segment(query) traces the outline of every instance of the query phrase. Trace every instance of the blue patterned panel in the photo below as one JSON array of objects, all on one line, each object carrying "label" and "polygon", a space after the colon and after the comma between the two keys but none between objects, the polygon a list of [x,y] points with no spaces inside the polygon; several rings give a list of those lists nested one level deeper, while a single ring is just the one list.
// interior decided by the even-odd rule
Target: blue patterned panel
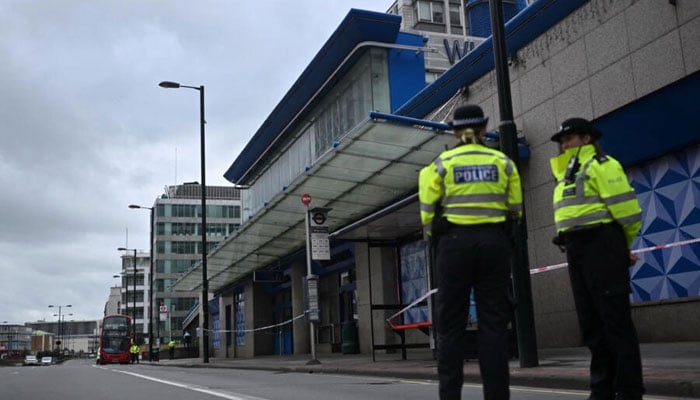
[{"label": "blue patterned panel", "polygon": [[220,321],[220,316],[221,315],[217,314],[212,316],[212,345],[214,349],[221,349]]},{"label": "blue patterned panel", "polygon": [[240,346],[245,345],[245,331],[246,327],[245,322],[245,300],[243,292],[239,292],[234,295],[235,319],[235,329],[236,345]]},{"label": "blue patterned panel", "polygon": [[[700,146],[694,146],[683,151],[665,156],[645,165],[630,170],[629,177],[642,207],[643,217],[641,232],[632,245],[632,249],[669,244],[694,239],[700,237]],[[669,247],[640,254],[640,261],[631,269],[633,293],[632,298],[633,302],[650,301],[689,297],[700,295],[700,243]]]},{"label": "blue patterned panel", "polygon": [[[401,302],[407,304],[422,296],[428,291],[428,287],[426,271],[426,264],[425,245],[423,241],[417,241],[400,247],[401,273]],[[404,313],[404,319],[403,323],[407,324],[421,322],[429,321],[427,306],[412,307]]]}]

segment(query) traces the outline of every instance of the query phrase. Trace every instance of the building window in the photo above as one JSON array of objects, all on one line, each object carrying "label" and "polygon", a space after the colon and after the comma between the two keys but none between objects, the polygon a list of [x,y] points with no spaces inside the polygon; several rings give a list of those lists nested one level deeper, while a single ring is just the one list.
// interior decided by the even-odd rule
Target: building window
[{"label": "building window", "polygon": [[453,26],[461,26],[460,10],[460,6],[456,4],[450,4],[449,7],[449,12],[450,24]]},{"label": "building window", "polygon": [[[366,119],[370,111],[390,112],[391,105],[389,96],[387,51],[383,49],[369,49],[355,64],[310,113],[309,117],[294,131],[295,138],[284,153],[280,155],[258,179],[252,189],[242,191],[242,202],[248,207],[244,210],[247,216],[253,215],[265,206],[266,202],[282,191],[287,185],[305,172],[307,167],[314,164],[323,154],[333,148],[334,141]],[[236,214],[241,211],[233,209]]]},{"label": "building window", "polygon": [[423,22],[444,23],[444,4],[440,2],[441,3],[426,1],[417,1],[417,7],[418,21]]}]

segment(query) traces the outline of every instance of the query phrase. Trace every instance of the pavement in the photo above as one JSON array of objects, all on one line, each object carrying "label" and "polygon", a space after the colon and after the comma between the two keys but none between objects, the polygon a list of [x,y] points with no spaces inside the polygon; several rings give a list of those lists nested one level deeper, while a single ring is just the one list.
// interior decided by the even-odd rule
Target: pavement
[{"label": "pavement", "polygon": [[[301,355],[259,356],[252,358],[220,358],[210,357],[209,363],[204,364],[201,358],[185,358],[170,360],[165,357],[151,365],[210,368],[250,369],[289,372],[346,374],[403,379],[437,380],[436,363],[429,349],[410,349],[406,360],[402,360],[400,352],[388,354],[383,351],[377,351],[373,360],[371,354],[317,353],[317,364],[313,363],[309,354]],[[676,342],[672,343],[642,343],[641,348],[646,395],[666,396],[690,398],[700,398],[700,342]],[[510,362],[511,386],[545,387],[588,391],[588,369],[590,358],[587,348],[583,347],[538,349],[538,367],[521,367],[517,358]],[[478,360],[466,360],[464,370],[465,382],[480,383]]]}]

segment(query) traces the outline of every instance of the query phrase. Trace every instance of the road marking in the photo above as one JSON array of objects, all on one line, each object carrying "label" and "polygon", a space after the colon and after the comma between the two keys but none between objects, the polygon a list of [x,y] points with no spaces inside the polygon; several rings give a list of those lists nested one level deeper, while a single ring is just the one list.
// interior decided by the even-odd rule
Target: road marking
[{"label": "road marking", "polygon": [[[93,367],[113,371],[156,382],[198,392],[207,394],[229,400],[269,400],[269,399],[252,396],[242,395],[234,395],[191,385],[182,384],[131,372],[94,365]],[[572,390],[559,389],[537,388],[518,386],[510,386],[511,392],[524,392],[537,393],[558,394],[584,397],[589,395],[588,392]],[[365,376],[364,378],[370,378],[383,381],[388,380],[401,383],[423,385],[437,385],[437,381],[427,380],[397,379]],[[644,396],[648,400],[659,400],[672,399],[675,397],[656,397]],[[358,376],[352,376],[341,374],[327,374],[325,375],[345,378],[355,378]],[[482,384],[476,384],[466,383],[462,386],[473,388],[481,388]]]},{"label": "road marking", "polygon": [[[109,370],[156,382],[189,390],[222,398],[229,400],[270,400],[268,399],[253,396],[241,395],[236,395],[212,390],[196,386],[169,381],[132,372],[115,369],[109,369]],[[95,367],[107,370],[109,368],[100,367],[95,366]]]}]

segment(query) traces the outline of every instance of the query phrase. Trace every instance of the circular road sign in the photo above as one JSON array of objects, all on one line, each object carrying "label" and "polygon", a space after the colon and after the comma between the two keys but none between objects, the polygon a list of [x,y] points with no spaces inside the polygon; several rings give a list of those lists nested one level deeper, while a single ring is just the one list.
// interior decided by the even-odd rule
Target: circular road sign
[{"label": "circular road sign", "polygon": [[308,194],[306,193],[301,195],[301,202],[306,206],[308,206],[311,202],[311,196]]}]

